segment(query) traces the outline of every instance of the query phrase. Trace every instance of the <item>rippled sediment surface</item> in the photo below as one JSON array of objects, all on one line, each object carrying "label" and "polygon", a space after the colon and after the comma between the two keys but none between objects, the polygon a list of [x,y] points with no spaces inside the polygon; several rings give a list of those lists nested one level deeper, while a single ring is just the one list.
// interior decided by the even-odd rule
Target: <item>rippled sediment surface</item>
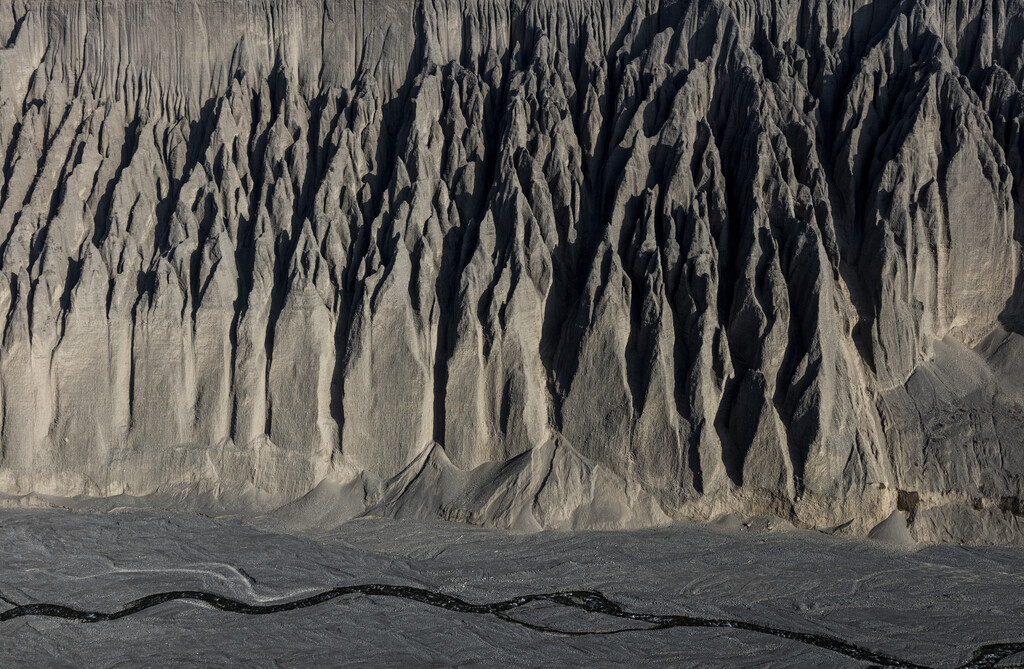
[{"label": "rippled sediment surface", "polygon": [[413,662],[474,664],[608,661],[745,666],[992,666],[1019,661],[1024,639],[1019,550],[938,546],[899,554],[875,545],[804,532],[731,531],[689,523],[640,532],[514,534],[449,525],[370,520],[352,522],[324,536],[291,536],[205,518],[136,511],[103,515],[41,510],[0,511],[0,593],[7,602],[0,614],[0,663],[113,666],[121,662],[247,662],[256,666],[338,660],[369,666]]}]

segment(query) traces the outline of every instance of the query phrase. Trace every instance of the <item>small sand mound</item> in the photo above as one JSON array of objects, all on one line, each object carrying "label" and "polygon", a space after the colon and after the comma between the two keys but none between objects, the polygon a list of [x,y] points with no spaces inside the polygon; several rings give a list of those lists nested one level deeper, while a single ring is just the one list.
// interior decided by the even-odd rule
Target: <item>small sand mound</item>
[{"label": "small sand mound", "polygon": [[735,513],[729,513],[718,518],[710,523],[714,526],[718,528],[730,531],[739,531],[743,529],[743,519]]},{"label": "small sand mound", "polygon": [[909,547],[916,546],[916,542],[909,532],[905,518],[897,509],[890,514],[890,516],[878,524],[869,532],[868,537],[872,540],[893,545]]},{"label": "small sand mound", "polygon": [[767,533],[794,529],[793,526],[789,521],[779,518],[770,516],[755,516],[750,518],[743,523],[743,527],[749,531],[759,533]]}]

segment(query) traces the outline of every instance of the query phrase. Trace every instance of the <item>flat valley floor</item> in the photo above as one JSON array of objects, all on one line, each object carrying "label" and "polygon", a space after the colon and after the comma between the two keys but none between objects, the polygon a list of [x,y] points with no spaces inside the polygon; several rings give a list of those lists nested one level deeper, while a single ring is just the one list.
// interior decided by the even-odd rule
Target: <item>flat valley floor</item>
[{"label": "flat valley floor", "polygon": [[[0,509],[0,596],[0,666],[369,666],[824,666],[1019,666],[1024,660],[1024,644],[985,660],[977,651],[988,644],[1024,642],[1024,554],[1020,548],[938,545],[907,551],[871,542],[784,528],[762,520],[708,525],[685,523],[641,531],[516,534],[463,525],[363,518],[323,533],[283,534],[235,520],[140,510],[91,513],[44,509]],[[60,617],[118,612],[137,600],[161,593],[174,594],[144,601],[121,619],[90,623]],[[302,601],[311,605],[265,613],[275,605]],[[701,627],[708,621],[738,621],[739,627]],[[58,606],[19,610],[15,607],[38,604]]]}]

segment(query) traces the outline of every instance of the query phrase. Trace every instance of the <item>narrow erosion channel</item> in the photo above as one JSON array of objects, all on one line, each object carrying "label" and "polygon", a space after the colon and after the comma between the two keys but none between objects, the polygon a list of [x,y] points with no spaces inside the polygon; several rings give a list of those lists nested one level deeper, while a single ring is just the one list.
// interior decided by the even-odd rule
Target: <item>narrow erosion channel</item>
[{"label": "narrow erosion channel", "polygon": [[[544,633],[577,636],[657,631],[677,627],[730,628],[770,635],[818,647],[878,666],[920,669],[927,666],[880,653],[828,635],[793,631],[756,623],[732,619],[656,614],[629,611],[597,591],[579,590],[526,595],[497,602],[475,604],[447,594],[415,587],[383,584],[364,584],[336,587],[304,598],[269,604],[251,604],[205,591],[179,590],[157,593],[140,598],[113,612],[90,611],[56,604],[42,603],[17,605],[0,613],[0,623],[27,616],[46,616],[90,623],[114,621],[170,601],[189,600],[204,603],[223,611],[251,615],[271,614],[310,607],[349,595],[397,597],[460,613],[492,615],[502,620]],[[584,611],[642,623],[642,627],[632,627],[607,631],[568,631],[512,618],[511,612],[535,602],[547,602]],[[986,644],[978,647],[967,662],[956,669],[982,669],[996,666],[1001,660],[1024,651],[1024,642]]]}]

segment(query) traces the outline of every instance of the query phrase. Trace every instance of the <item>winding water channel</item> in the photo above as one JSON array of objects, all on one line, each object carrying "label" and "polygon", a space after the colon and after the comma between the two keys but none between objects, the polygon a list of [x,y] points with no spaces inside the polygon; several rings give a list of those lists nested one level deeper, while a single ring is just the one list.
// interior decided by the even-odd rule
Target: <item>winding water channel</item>
[{"label": "winding water channel", "polygon": [[[775,636],[818,647],[878,666],[911,668],[918,669],[926,666],[868,649],[829,635],[792,631],[772,626],[733,619],[646,613],[629,611],[597,591],[581,590],[526,595],[493,603],[474,603],[446,594],[416,587],[381,584],[363,584],[337,587],[303,598],[267,604],[251,604],[206,591],[180,590],[157,593],[140,598],[115,611],[109,612],[84,610],[57,604],[41,603],[18,605],[0,612],[0,623],[27,616],[46,616],[90,623],[115,621],[170,601],[187,600],[204,603],[220,610],[247,615],[265,615],[310,607],[350,595],[396,597],[464,614],[491,615],[507,622],[524,626],[539,632],[574,636],[657,631],[676,627],[731,628]],[[516,619],[511,614],[517,609],[536,602],[545,602],[636,622],[643,625],[614,630],[569,631]],[[988,644],[978,647],[961,669],[982,669],[995,666],[1003,659],[1024,651],[1024,642]]]}]

